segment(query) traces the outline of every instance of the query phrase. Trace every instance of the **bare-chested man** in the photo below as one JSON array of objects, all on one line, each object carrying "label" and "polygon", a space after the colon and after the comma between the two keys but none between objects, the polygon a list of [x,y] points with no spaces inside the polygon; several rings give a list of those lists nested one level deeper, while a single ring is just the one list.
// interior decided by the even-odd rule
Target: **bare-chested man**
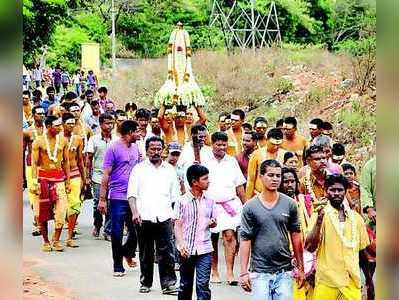
[{"label": "bare-chested man", "polygon": [[[49,252],[53,250],[59,251],[63,251],[64,249],[60,242],[61,231],[65,221],[68,202],[66,193],[70,191],[70,171],[68,149],[68,143],[61,133],[62,120],[54,116],[48,116],[45,121],[46,131],[43,135],[36,138],[32,145],[32,190],[38,195],[39,205],[39,212],[38,219],[44,243],[42,247],[42,251]],[[51,246],[48,237],[48,221],[54,219],[55,223],[55,231],[53,236]]]},{"label": "bare-chested man", "polygon": [[63,124],[63,134],[68,143],[68,147],[70,171],[70,186],[71,190],[68,196],[67,218],[68,224],[68,236],[66,246],[73,248],[79,247],[73,239],[74,231],[77,219],[81,209],[81,199],[80,197],[83,185],[86,181],[86,174],[84,166],[83,153],[84,142],[82,137],[73,133],[76,122],[74,115],[70,113],[65,113],[62,118]]},{"label": "bare-chested man", "polygon": [[68,106],[68,111],[74,115],[75,119],[75,126],[73,130],[73,134],[80,136],[83,140],[84,144],[83,150],[86,146],[89,138],[93,135],[93,131],[83,122],[82,121],[80,117],[81,113],[81,111],[80,106],[76,103],[70,103]]},{"label": "bare-chested man", "polygon": [[38,203],[36,194],[32,192],[32,163],[31,159],[32,151],[32,144],[35,139],[43,134],[43,130],[44,128],[43,123],[45,115],[44,107],[37,106],[32,109],[33,120],[33,124],[27,129],[23,131],[23,149],[24,153],[27,152],[25,171],[27,181],[28,195],[30,205],[33,211],[34,217],[32,236],[40,236],[40,230],[38,220]]}]

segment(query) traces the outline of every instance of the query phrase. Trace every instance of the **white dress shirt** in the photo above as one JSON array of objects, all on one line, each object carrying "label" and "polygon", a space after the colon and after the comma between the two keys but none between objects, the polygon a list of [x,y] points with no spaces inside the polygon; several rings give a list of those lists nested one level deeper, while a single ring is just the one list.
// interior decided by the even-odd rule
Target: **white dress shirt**
[{"label": "white dress shirt", "polygon": [[246,180],[242,172],[236,159],[231,156],[226,154],[219,162],[213,155],[209,158],[203,161],[201,164],[208,168],[209,172],[209,185],[208,189],[206,193],[208,197],[217,201],[223,201],[235,198],[237,198],[236,187],[244,184]]},{"label": "white dress shirt", "polygon": [[160,166],[156,167],[147,159],[134,167],[130,175],[128,186],[127,197],[136,197],[137,208],[140,214],[142,220],[154,222],[163,222],[174,216],[172,208],[172,203],[176,201],[180,196],[180,186],[177,179],[176,172],[173,166],[166,162],[162,162]]}]

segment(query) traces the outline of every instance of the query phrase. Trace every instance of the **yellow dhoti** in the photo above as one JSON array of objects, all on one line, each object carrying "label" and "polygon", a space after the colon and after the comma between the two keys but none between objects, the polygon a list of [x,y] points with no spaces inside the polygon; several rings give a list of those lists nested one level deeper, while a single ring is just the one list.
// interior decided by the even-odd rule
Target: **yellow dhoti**
[{"label": "yellow dhoti", "polygon": [[71,190],[69,194],[67,195],[68,201],[67,215],[68,217],[75,214],[77,215],[80,214],[81,208],[81,201],[80,197],[81,193],[81,178],[79,177],[75,177],[70,179],[70,186]]},{"label": "yellow dhoti", "polygon": [[33,211],[34,216],[37,217],[39,214],[38,200],[38,196],[34,193],[32,191],[33,182],[32,177],[32,167],[27,165],[25,169],[26,178],[27,182],[28,195],[28,199],[31,207]]},{"label": "yellow dhoti", "polygon": [[314,291],[314,295],[313,299],[316,300],[338,300],[336,299],[345,300],[361,300],[361,289],[356,287],[354,282],[351,280],[348,286],[338,288],[330,287],[321,283],[317,283]]}]

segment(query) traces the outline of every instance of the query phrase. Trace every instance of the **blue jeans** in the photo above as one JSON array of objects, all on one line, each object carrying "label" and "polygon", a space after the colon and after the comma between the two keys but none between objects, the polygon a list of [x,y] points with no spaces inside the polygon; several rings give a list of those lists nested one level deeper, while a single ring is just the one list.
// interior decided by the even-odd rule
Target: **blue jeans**
[{"label": "blue jeans", "polygon": [[[95,228],[99,231],[103,225],[103,216],[98,210],[99,197],[100,193],[101,184],[93,183],[93,191],[94,197],[93,202],[94,200],[93,207],[93,214],[94,224]],[[108,199],[107,200],[107,213],[105,214],[104,227],[104,233],[108,234],[109,236],[111,233],[111,225],[112,223],[110,209],[110,203]]]},{"label": "blue jeans", "polygon": [[211,292],[209,286],[211,267],[212,253],[206,253],[208,254],[190,256],[189,258],[184,258],[180,257],[180,285],[178,293],[178,300],[192,299],[193,286],[194,276],[194,270],[196,273],[196,292],[198,300],[211,300]]},{"label": "blue jeans", "polygon": [[290,272],[280,272],[275,274],[267,273],[251,273],[252,291],[251,300],[289,300],[293,299],[293,280]]},{"label": "blue jeans", "polygon": [[[123,263],[123,257],[134,258],[136,250],[137,244],[137,236],[135,227],[133,223],[131,210],[129,204],[127,200],[110,200],[111,207],[112,223],[111,240],[114,272],[124,272]],[[123,233],[125,223],[128,231],[127,239],[123,245]]]}]

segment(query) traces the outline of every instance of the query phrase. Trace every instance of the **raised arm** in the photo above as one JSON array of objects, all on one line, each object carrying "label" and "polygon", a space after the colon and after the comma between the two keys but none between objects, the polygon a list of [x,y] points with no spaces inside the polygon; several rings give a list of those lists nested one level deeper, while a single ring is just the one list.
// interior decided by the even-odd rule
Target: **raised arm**
[{"label": "raised arm", "polygon": [[312,229],[311,230],[307,235],[305,242],[305,248],[310,252],[315,252],[318,247],[320,243],[321,239],[321,235],[322,227],[324,216],[324,209],[320,209],[318,212],[317,218],[315,223]]}]

